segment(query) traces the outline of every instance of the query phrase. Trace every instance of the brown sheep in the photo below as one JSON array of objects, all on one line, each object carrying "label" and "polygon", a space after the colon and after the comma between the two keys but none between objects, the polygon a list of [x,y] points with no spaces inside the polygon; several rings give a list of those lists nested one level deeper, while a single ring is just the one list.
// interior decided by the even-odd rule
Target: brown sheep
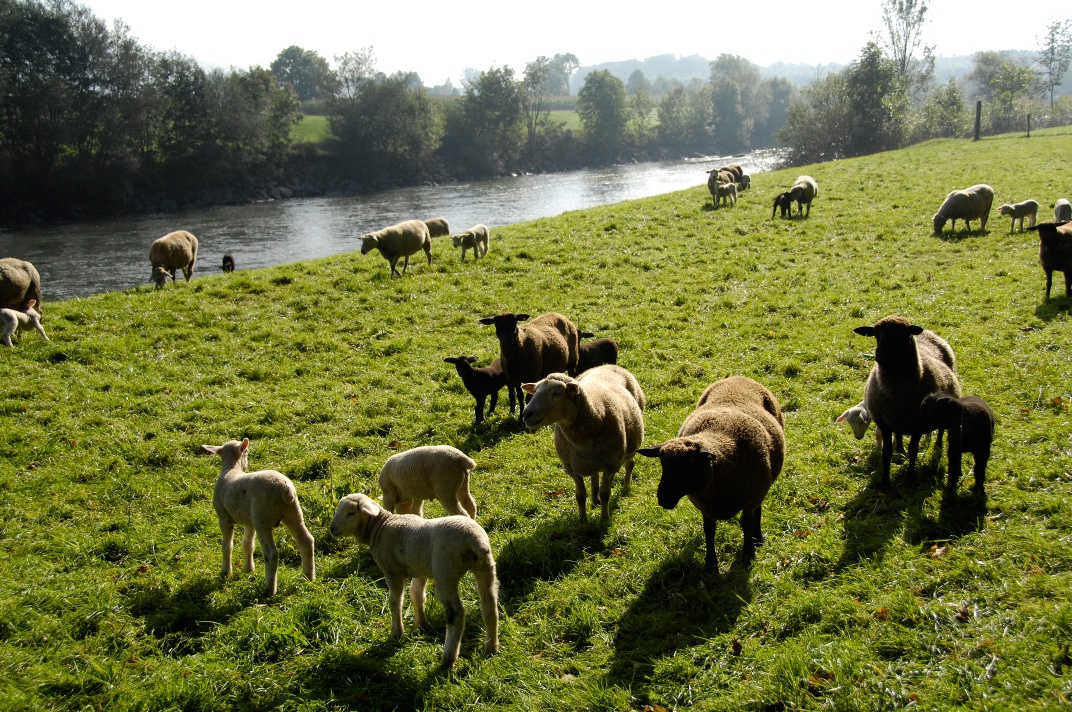
[{"label": "brown sheep", "polygon": [[539,316],[528,323],[520,323],[529,318],[528,314],[505,313],[480,319],[481,324],[494,326],[500,345],[500,360],[509,384],[519,386],[523,383],[534,383],[555,372],[569,373],[575,370],[578,362],[579,330],[569,319],[558,313],[550,313]]},{"label": "brown sheep", "polygon": [[21,311],[28,309],[28,303],[33,299],[36,303],[37,312],[41,312],[41,295],[40,276],[34,265],[27,261],[15,258],[2,258],[0,262],[0,308],[9,308]]},{"label": "brown sheep", "polygon": [[1054,271],[1063,272],[1065,281],[1065,299],[1072,298],[1072,222],[1059,222],[1045,221],[1027,228],[1029,231],[1038,231],[1040,239],[1039,259],[1046,276],[1046,287],[1045,300],[1049,302],[1052,284],[1052,275]]},{"label": "brown sheep", "polygon": [[[389,262],[392,277],[404,275],[408,267],[410,256],[423,249],[426,254],[429,266],[432,260],[429,227],[422,220],[410,220],[373,232],[360,236],[362,256],[377,248],[383,257]],[[397,262],[404,257],[403,271],[399,273],[396,268]]]}]

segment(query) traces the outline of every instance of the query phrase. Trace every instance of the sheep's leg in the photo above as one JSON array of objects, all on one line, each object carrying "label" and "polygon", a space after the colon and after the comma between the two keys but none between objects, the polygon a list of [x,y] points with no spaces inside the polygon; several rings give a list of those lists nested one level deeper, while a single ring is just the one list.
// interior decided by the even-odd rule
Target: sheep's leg
[{"label": "sheep's leg", "polygon": [[392,637],[399,638],[403,635],[402,616],[402,601],[405,581],[405,577],[393,573],[389,574],[385,574],[385,579],[388,586],[389,594],[389,605],[392,617]]},{"label": "sheep's leg", "polygon": [[427,579],[414,577],[411,582],[409,590],[411,606],[412,606],[414,623],[415,627],[423,629],[427,627],[427,620],[425,612],[426,596]]},{"label": "sheep's leg", "polygon": [[905,481],[910,484],[915,481],[915,466],[919,448],[920,434],[911,434],[909,440],[908,452],[909,466]]},{"label": "sheep's leg", "polygon": [[403,269],[401,274],[404,276],[408,268],[409,260],[409,255],[405,255],[404,260]]},{"label": "sheep's leg", "polygon": [[476,402],[475,407],[475,420],[474,424],[478,424],[482,422],[484,418],[484,398],[479,397],[475,397]]},{"label": "sheep's leg", "polygon": [[586,510],[587,494],[585,487],[584,477],[570,473],[575,483],[575,496],[579,512],[579,518],[582,523],[587,522],[587,514]]},{"label": "sheep's leg", "polygon": [[396,266],[398,261],[398,257],[389,258],[389,262],[391,270],[391,277],[398,276],[402,275],[397,271]]},{"label": "sheep's leg", "polygon": [[255,526],[246,524],[244,527],[241,545],[243,553],[244,569],[247,573],[255,570],[253,546],[255,533]]},{"label": "sheep's leg", "polygon": [[470,518],[475,519],[477,509],[475,500],[472,496],[469,485],[469,475],[467,471],[457,491],[458,499],[461,505]]},{"label": "sheep's leg", "polygon": [[397,513],[405,513],[400,507],[397,494],[391,487],[385,487],[383,493],[383,509],[388,512],[395,513],[397,508]]},{"label": "sheep's leg", "polygon": [[453,666],[459,655],[461,639],[464,630],[465,614],[464,607],[457,589],[457,581],[437,581],[436,590],[436,597],[444,607],[447,624],[447,630],[442,661],[442,666],[447,669]]},{"label": "sheep's leg", "polygon": [[1045,270],[1046,276],[1046,284],[1045,301],[1049,302],[1050,298],[1052,283],[1052,270]]},{"label": "sheep's leg", "polygon": [[882,440],[881,446],[882,462],[882,469],[880,485],[881,490],[890,488],[890,469],[893,452],[893,440],[892,433],[889,427],[884,425],[880,425],[876,423],[876,434],[881,434]]},{"label": "sheep's leg", "polygon": [[1066,299],[1072,298],[1072,273],[1067,269],[1064,273],[1065,287],[1065,293]]},{"label": "sheep's leg", "polygon": [[635,462],[635,455],[629,458],[624,464],[623,489],[628,489],[631,484],[631,475]]},{"label": "sheep's leg", "polygon": [[985,473],[990,454],[990,446],[988,443],[986,446],[979,449],[973,453],[974,459],[974,476],[975,482],[974,487],[976,495],[981,495],[984,491]]},{"label": "sheep's leg", "polygon": [[427,257],[427,261],[428,265],[431,265],[432,261],[431,248],[431,244],[430,240],[425,242],[424,249]]},{"label": "sheep's leg", "polygon": [[255,530],[265,562],[265,591],[266,595],[271,596],[275,594],[277,590],[278,552],[274,540],[272,529],[267,527],[263,527]]},{"label": "sheep's leg", "polygon": [[487,413],[490,415],[494,410],[497,404],[499,393],[498,389],[490,394],[490,404]]},{"label": "sheep's leg", "polygon": [[[221,575],[225,577],[229,576],[232,572],[233,537],[234,523],[229,517],[219,516],[219,523],[222,534],[222,547],[223,559]],[[10,341],[5,342],[10,346]]]},{"label": "sheep's leg", "polygon": [[481,612],[485,628],[485,655],[491,655],[497,653],[499,649],[498,638],[497,582],[494,568],[487,569],[479,567],[473,569],[480,601]]},{"label": "sheep's leg", "polygon": [[315,580],[314,538],[301,520],[299,511],[299,516],[285,519],[284,522],[296,544],[301,557],[303,574],[310,580]]},{"label": "sheep's leg", "polygon": [[[599,488],[599,495],[601,507],[601,515],[603,520],[607,521],[610,515],[609,508],[611,489],[615,473],[615,470],[604,470],[602,478]],[[593,481],[599,476],[595,475]]]},{"label": "sheep's leg", "polygon": [[703,524],[705,543],[705,568],[712,569],[716,572],[718,571],[718,562],[714,544],[714,537],[717,523],[716,519],[703,515]]}]

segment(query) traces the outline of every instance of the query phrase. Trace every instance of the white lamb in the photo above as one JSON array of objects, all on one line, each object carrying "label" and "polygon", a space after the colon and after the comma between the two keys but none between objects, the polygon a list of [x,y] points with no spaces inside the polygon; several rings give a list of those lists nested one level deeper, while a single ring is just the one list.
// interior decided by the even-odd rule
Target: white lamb
[{"label": "white lamb", "polygon": [[405,580],[411,577],[410,594],[415,626],[426,627],[425,605],[427,579],[435,579],[435,594],[446,612],[447,630],[442,660],[443,668],[451,668],[458,658],[465,621],[465,610],[458,592],[459,580],[470,570],[475,576],[485,630],[485,655],[498,653],[498,583],[495,564],[487,534],[479,524],[465,516],[451,516],[428,520],[412,515],[389,513],[364,494],[350,494],[340,500],[330,526],[331,535],[338,537],[349,535],[368,546],[387,583],[392,619],[392,635],[397,638],[403,634],[402,608]]},{"label": "white lamb", "polygon": [[489,235],[489,230],[484,224],[479,224],[457,235],[452,236],[453,246],[462,248],[461,255],[461,261],[464,261],[467,249],[473,249],[474,253],[474,259],[478,259],[482,256],[486,256],[488,251]]},{"label": "white lamb", "polygon": [[871,416],[865,406],[865,402],[861,401],[860,403],[845,411],[837,418],[836,423],[847,422],[852,430],[856,439],[859,440],[863,438],[871,422]]},{"label": "white lamb", "polygon": [[12,336],[23,331],[27,331],[31,328],[36,329],[45,341],[49,341],[41,323],[41,315],[33,308],[36,303],[35,299],[30,299],[25,312],[7,308],[0,309],[0,341],[4,346],[12,347]]},{"label": "white lamb", "polygon": [[717,196],[716,207],[723,204],[735,205],[737,198],[737,186],[733,183],[721,183],[716,186]]},{"label": "white lamb", "polygon": [[[426,254],[429,266],[431,262],[431,241],[429,228],[426,223],[420,220],[410,220],[361,236],[361,255],[367,254],[374,249],[378,249],[383,257],[389,262],[392,276],[403,276],[408,268],[410,256],[423,249]],[[402,273],[397,272],[396,265],[400,258],[405,258]]]},{"label": "white lamb", "polygon": [[383,493],[383,508],[390,512],[409,513],[423,516],[423,500],[436,498],[449,515],[464,515],[475,519],[476,504],[469,490],[470,472],[477,465],[472,459],[456,448],[444,445],[419,447],[395,454],[384,463],[379,476],[379,483]]},{"label": "white lamb", "polygon": [[192,278],[198,250],[198,240],[193,234],[184,230],[179,230],[168,234],[154,241],[151,246],[149,255],[152,269],[151,281],[155,282],[158,289],[164,287],[170,280],[174,281],[176,270],[181,269],[187,282]]},{"label": "white lamb", "polygon": [[222,458],[222,470],[214,488],[213,500],[223,537],[223,557],[222,576],[230,576],[232,569],[233,534],[235,523],[244,526],[242,543],[245,571],[254,571],[253,538],[256,533],[265,561],[266,579],[265,595],[274,595],[277,589],[278,552],[274,541],[273,530],[280,522],[287,527],[295,541],[301,557],[303,574],[310,580],[315,580],[314,539],[305,526],[302,512],[293,483],[281,473],[271,470],[247,472],[249,439],[231,440],[219,446],[202,445],[203,449]]},{"label": "white lamb", "polygon": [[1072,220],[1072,203],[1067,199],[1063,198],[1056,201],[1054,208],[1055,222],[1062,222]]},{"label": "white lamb", "polygon": [[1010,234],[1014,231],[1017,220],[1020,220],[1020,229],[1022,233],[1024,229],[1024,218],[1029,219],[1029,226],[1035,225],[1037,217],[1038,206],[1038,202],[1034,200],[1027,200],[1013,204],[1004,204],[999,207],[999,215],[1011,217]]}]

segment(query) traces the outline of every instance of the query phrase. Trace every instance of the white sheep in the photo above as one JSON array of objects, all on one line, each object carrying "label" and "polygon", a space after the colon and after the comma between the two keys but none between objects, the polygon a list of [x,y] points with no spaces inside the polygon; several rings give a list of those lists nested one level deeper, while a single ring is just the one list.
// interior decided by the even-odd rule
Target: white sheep
[{"label": "white sheep", "polygon": [[717,196],[716,207],[721,204],[735,205],[737,198],[737,189],[735,183],[721,183],[716,186]]},{"label": "white sheep", "polygon": [[810,217],[810,205],[818,193],[818,188],[816,180],[809,175],[801,175],[796,179],[789,192],[789,200],[798,202],[798,215],[804,215],[803,205],[807,204],[807,211],[806,215]]},{"label": "white sheep", "polygon": [[478,259],[482,256],[486,256],[488,251],[489,239],[489,230],[484,224],[479,224],[457,235],[452,236],[452,240],[454,248],[461,247],[461,261],[464,261],[467,249],[473,249],[474,253],[474,259]]},{"label": "white sheep", "polygon": [[428,229],[431,238],[449,235],[450,230],[448,221],[442,217],[437,217],[423,221]]},{"label": "white sheep", "polygon": [[1038,206],[1038,202],[1034,200],[1027,200],[1013,204],[1004,204],[999,207],[999,215],[1011,217],[1010,232],[1013,233],[1017,220],[1019,219],[1021,233],[1024,229],[1024,219],[1029,218],[1029,226],[1035,225],[1037,216]]},{"label": "white sheep", "polygon": [[522,418],[528,428],[535,429],[545,425],[554,425],[555,449],[564,468],[574,481],[580,521],[587,522],[585,478],[591,479],[593,505],[600,505],[603,521],[609,520],[610,492],[614,476],[624,465],[624,486],[628,487],[634,465],[634,455],[643,440],[645,396],[636,379],[630,372],[616,365],[604,365],[585,371],[576,380],[563,373],[553,373],[537,383],[524,383],[522,389],[533,396],[522,412]]},{"label": "white sheep", "polygon": [[364,494],[350,494],[340,500],[330,526],[331,534],[336,537],[352,535],[357,541],[368,546],[387,583],[392,619],[392,635],[397,638],[403,634],[402,608],[405,580],[411,577],[410,594],[415,626],[426,627],[425,605],[427,579],[435,579],[435,594],[445,610],[447,630],[442,659],[443,668],[451,668],[458,658],[465,621],[465,610],[458,592],[459,580],[470,570],[475,576],[485,630],[485,655],[498,653],[498,585],[495,564],[487,534],[479,524],[466,516],[451,516],[428,520],[412,515],[389,513]]},{"label": "white sheep", "polygon": [[390,512],[409,513],[423,516],[423,500],[436,498],[449,515],[464,515],[475,519],[476,504],[469,490],[470,473],[477,464],[457,448],[445,445],[417,447],[391,456],[384,464],[379,475],[379,482],[383,495],[383,508]]},{"label": "white sheep", "polygon": [[863,438],[871,422],[871,417],[863,400],[860,403],[845,411],[837,418],[836,423],[847,422],[852,430],[856,439],[859,440]]},{"label": "white sheep", "polygon": [[[361,255],[367,254],[374,249],[378,249],[383,257],[389,262],[392,276],[402,276],[407,270],[410,256],[423,249],[426,254],[429,266],[431,262],[431,242],[429,229],[425,222],[418,220],[410,220],[373,232],[361,236]],[[400,258],[404,258],[404,265],[401,274],[396,269],[396,265]]]},{"label": "white sheep", "polygon": [[151,246],[149,256],[152,268],[151,281],[156,283],[157,288],[163,288],[170,279],[174,281],[176,270],[181,269],[187,282],[191,279],[197,254],[198,244],[197,238],[189,232],[184,230],[179,230],[168,234],[154,241]]},{"label": "white sheep", "polygon": [[32,328],[36,330],[45,341],[49,341],[41,323],[41,315],[33,308],[37,301],[30,298],[25,311],[6,308],[0,309],[0,343],[8,347],[12,347],[12,336],[23,331],[27,331]]},{"label": "white sheep", "polygon": [[22,311],[27,308],[27,304],[31,300],[36,301],[38,311],[41,311],[41,287],[40,276],[33,264],[27,261],[15,258],[2,258],[0,262],[0,308],[10,308]]},{"label": "white sheep", "polygon": [[213,497],[213,506],[217,513],[222,534],[223,561],[222,576],[230,576],[232,568],[233,532],[236,523],[244,526],[242,545],[245,571],[254,571],[253,550],[253,538],[256,533],[265,562],[266,583],[265,594],[269,596],[276,594],[277,586],[278,552],[274,541],[273,530],[280,522],[286,526],[295,542],[301,556],[303,573],[310,580],[315,580],[314,539],[305,526],[302,512],[293,483],[281,473],[271,470],[247,472],[249,439],[231,440],[219,446],[201,445],[205,451],[219,455],[222,461],[221,473],[215,485]]},{"label": "white sheep", "polygon": [[1063,222],[1072,220],[1072,203],[1067,199],[1062,198],[1056,201],[1054,208],[1054,222]]},{"label": "white sheep", "polygon": [[955,230],[955,224],[958,219],[963,219],[970,233],[970,220],[980,220],[980,232],[984,231],[987,223],[994,196],[994,190],[987,184],[978,184],[964,190],[955,190],[949,193],[936,214],[932,218],[934,234],[940,235],[946,222],[952,220],[951,232]]}]

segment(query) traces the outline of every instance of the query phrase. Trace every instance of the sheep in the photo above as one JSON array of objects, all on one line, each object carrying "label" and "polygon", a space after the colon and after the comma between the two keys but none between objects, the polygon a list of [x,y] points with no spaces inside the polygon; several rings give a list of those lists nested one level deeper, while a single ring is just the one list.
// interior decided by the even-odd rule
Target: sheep
[{"label": "sheep", "polygon": [[1072,220],[1072,203],[1067,199],[1062,198],[1056,201],[1054,208],[1054,222],[1064,222]]},{"label": "sheep", "polygon": [[428,228],[429,235],[431,238],[449,235],[450,231],[448,221],[442,217],[438,217],[422,221]]},{"label": "sheep", "polygon": [[856,439],[859,440],[863,438],[871,422],[871,418],[870,414],[866,408],[864,400],[860,403],[845,411],[835,421],[839,423],[844,422],[848,423]]},{"label": "sheep", "polygon": [[533,396],[522,412],[522,418],[527,428],[534,430],[545,425],[554,425],[554,442],[556,451],[566,471],[575,482],[575,493],[581,522],[587,522],[585,476],[591,479],[593,505],[600,505],[603,522],[609,521],[610,492],[614,475],[624,466],[624,487],[629,486],[634,465],[634,453],[643,441],[644,430],[643,411],[646,404],[645,396],[636,379],[630,372],[616,365],[603,365],[587,371],[575,379],[563,373],[553,373],[537,383],[524,383],[522,389]]},{"label": "sheep", "polygon": [[171,280],[175,279],[176,270],[181,269],[187,283],[192,277],[197,254],[198,244],[197,238],[185,229],[169,233],[153,242],[150,249],[149,256],[152,269],[151,278],[158,289],[162,288]]},{"label": "sheep", "polygon": [[0,343],[8,347],[12,347],[12,336],[19,332],[26,331],[31,328],[36,329],[45,341],[49,341],[41,323],[41,315],[33,308],[37,301],[30,298],[25,311],[6,308],[0,309]]},{"label": "sheep", "polygon": [[516,404],[523,404],[523,394],[518,386],[514,386],[508,383],[501,365],[501,359],[497,358],[487,367],[476,367],[472,365],[478,360],[476,356],[445,357],[444,362],[453,363],[466,389],[476,399],[474,425],[479,425],[484,419],[484,406],[486,399],[490,396],[490,404],[487,410],[488,416],[493,412],[497,404],[499,392],[504,385],[508,388],[509,407],[512,416]]},{"label": "sheep", "polygon": [[[920,403],[928,393],[938,391],[960,396],[961,390],[957,375],[955,354],[949,344],[932,331],[923,329],[900,316],[889,315],[872,326],[856,327],[855,334],[876,338],[875,363],[868,377],[865,390],[865,405],[882,436],[882,489],[890,486],[889,474],[893,451],[892,438],[894,433],[909,435],[907,483],[915,479],[915,463],[921,435]],[[942,430],[938,430],[937,447],[941,447]]]},{"label": "sheep", "polygon": [[722,185],[735,182],[736,178],[735,174],[724,169],[713,169],[708,172],[708,180],[707,185],[715,206],[717,207],[719,202],[718,187]]},{"label": "sheep", "polygon": [[618,344],[615,340],[608,338],[602,338],[578,345],[578,362],[574,376],[601,365],[613,365],[617,363],[618,350]]},{"label": "sheep", "polygon": [[676,437],[659,445],[638,449],[638,454],[661,459],[662,473],[657,492],[657,502],[665,509],[672,510],[685,495],[702,514],[705,543],[705,568],[718,572],[718,559],[713,540],[717,523],[739,514],[743,538],[742,554],[746,563],[754,559],[755,547],[763,543],[761,526],[762,504],[770,488],[781,472],[785,456],[784,422],[780,405],[771,392],[761,384],[745,376],[731,376],[711,383],[701,396],[695,409],[684,421]]},{"label": "sheep", "polygon": [[15,258],[2,258],[0,262],[0,308],[9,308],[24,311],[31,300],[35,301],[37,305],[37,311],[42,311],[41,304],[42,300],[40,274],[31,262]]},{"label": "sheep", "polygon": [[999,207],[999,215],[1011,217],[1010,234],[1014,232],[1016,222],[1019,218],[1021,233],[1024,229],[1024,219],[1029,218],[1029,225],[1034,225],[1036,221],[1038,206],[1037,200],[1026,200],[1021,202],[1013,204],[1004,204]]},{"label": "sheep", "polygon": [[955,190],[949,193],[938,211],[932,218],[934,234],[940,235],[946,222],[952,219],[951,232],[955,230],[956,219],[963,219],[970,233],[970,220],[980,220],[980,234],[985,230],[994,196],[994,190],[987,184],[978,184],[964,190]]},{"label": "sheep", "polygon": [[747,174],[742,174],[739,178],[737,182],[738,188],[738,192],[742,192],[750,188],[750,176]]},{"label": "sheep", "polygon": [[[422,220],[410,220],[373,232],[367,233],[361,236],[361,254],[365,255],[377,248],[383,257],[390,263],[391,277],[404,275],[408,267],[410,256],[423,249],[426,254],[429,266],[431,262],[431,240],[428,226]],[[400,258],[405,258],[402,273],[397,272],[396,265]]]},{"label": "sheep", "polygon": [[446,613],[447,631],[441,663],[444,668],[451,668],[458,658],[465,620],[465,610],[458,592],[459,581],[468,570],[474,573],[485,630],[485,655],[498,653],[498,586],[495,563],[487,534],[479,524],[465,516],[451,516],[428,520],[411,515],[398,515],[385,511],[364,494],[350,494],[340,500],[330,526],[331,534],[336,537],[351,535],[359,542],[368,546],[387,583],[392,619],[392,636],[398,639],[403,633],[402,602],[406,577],[413,579],[409,589],[415,626],[426,627],[425,605],[427,579],[436,581],[435,594]]},{"label": "sheep", "polygon": [[737,191],[735,183],[724,183],[717,185],[716,189],[718,200],[716,207],[720,204],[724,204],[735,205],[737,198]]},{"label": "sheep", "polygon": [[488,251],[489,233],[488,229],[484,224],[479,224],[466,231],[457,235],[452,236],[453,246],[462,248],[461,255],[461,261],[464,261],[466,250],[471,248],[474,252],[474,259],[478,259],[482,256],[486,256]]},{"label": "sheep", "polygon": [[791,211],[792,199],[789,192],[784,192],[777,195],[773,202],[772,216],[770,217],[773,219],[778,211],[781,210],[781,218],[785,219],[791,217]]},{"label": "sheep", "polygon": [[803,206],[807,204],[807,216],[810,216],[810,207],[811,203],[818,193],[817,182],[811,176],[805,175],[801,175],[796,179],[789,192],[789,200],[797,202],[799,216],[804,216]]},{"label": "sheep", "polygon": [[253,550],[253,538],[256,533],[265,562],[266,581],[265,594],[272,597],[277,591],[278,554],[273,535],[273,529],[281,523],[286,526],[295,542],[301,557],[303,574],[310,580],[315,580],[314,539],[306,527],[294,485],[287,477],[274,470],[247,472],[249,439],[231,440],[219,446],[203,444],[202,448],[208,452],[219,455],[222,461],[221,473],[214,487],[213,503],[222,533],[223,564],[221,573],[225,578],[231,574],[234,524],[242,524],[244,529],[241,545],[244,557],[244,568],[248,573],[254,571]]},{"label": "sheep", "polygon": [[551,373],[560,372],[570,373],[576,369],[578,358],[579,330],[569,319],[560,314],[552,312],[540,316],[525,324],[520,323],[529,318],[529,314],[515,313],[506,313],[480,319],[481,324],[494,326],[500,345],[500,361],[507,378],[508,384],[519,386],[523,383],[538,381]]},{"label": "sheep", "polygon": [[1052,275],[1055,270],[1063,272],[1065,280],[1065,299],[1072,298],[1072,223],[1045,221],[1026,228],[1031,231],[1037,231],[1040,238],[1039,259],[1046,276],[1046,286],[1045,301],[1049,303],[1052,284]]},{"label": "sheep", "polygon": [[963,452],[970,452],[974,459],[974,487],[977,494],[983,494],[986,468],[993,438],[995,417],[993,411],[983,399],[970,395],[959,399],[945,393],[932,393],[925,396],[921,404],[921,428],[925,433],[944,428],[948,433],[947,451],[948,455],[947,493],[955,493],[961,473],[961,458]]},{"label": "sheep", "polygon": [[730,165],[724,166],[718,169],[718,173],[728,173],[732,178],[731,182],[739,182],[744,174],[742,166],[739,164],[732,164]]},{"label": "sheep", "polygon": [[440,445],[417,447],[391,456],[384,464],[379,475],[379,484],[383,493],[383,508],[389,512],[409,513],[423,516],[423,500],[436,498],[449,515],[465,515],[475,520],[476,504],[469,490],[470,472],[477,464],[461,451],[451,446]]},{"label": "sheep", "polygon": [[226,273],[232,273],[235,269],[235,261],[233,255],[229,253],[224,253],[222,260],[222,271]]}]

